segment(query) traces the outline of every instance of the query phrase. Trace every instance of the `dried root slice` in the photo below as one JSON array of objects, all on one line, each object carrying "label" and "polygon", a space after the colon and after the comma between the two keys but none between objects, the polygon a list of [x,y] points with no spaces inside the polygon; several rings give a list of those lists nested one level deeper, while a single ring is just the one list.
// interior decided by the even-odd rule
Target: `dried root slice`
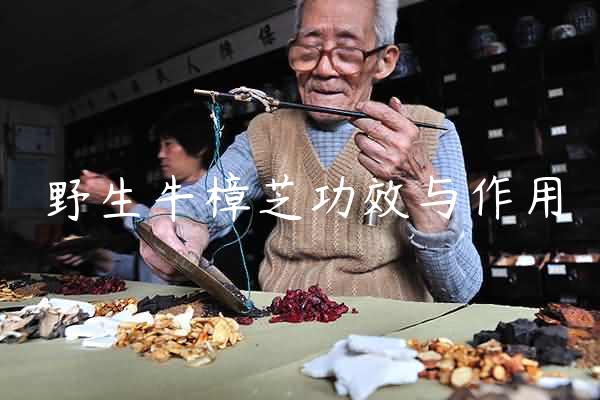
[{"label": "dried root slice", "polygon": [[469,367],[462,367],[454,370],[451,375],[450,382],[453,387],[458,388],[464,387],[470,384],[470,383],[473,378],[473,369]]},{"label": "dried root slice", "polygon": [[443,354],[444,354],[450,350],[454,345],[454,344],[450,339],[444,338],[439,338],[429,345],[431,351],[432,350],[438,353]]},{"label": "dried root slice", "polygon": [[164,362],[168,361],[171,357],[170,353],[165,349],[161,348],[157,348],[155,349],[150,351],[150,353],[145,353],[150,355],[149,356],[149,357],[154,360],[160,362]]},{"label": "dried root slice", "polygon": [[526,358],[523,358],[522,363],[523,366],[527,368],[528,367],[533,367],[537,368],[539,365],[539,363],[537,361]]},{"label": "dried root slice", "polygon": [[222,349],[234,345],[242,339],[237,322],[232,319],[221,316],[208,318],[192,318],[188,326],[182,328],[172,315],[158,314],[153,325],[143,323],[120,324],[115,347],[125,347],[129,346],[135,351],[158,362],[164,362],[173,357],[181,357],[193,366],[199,366],[207,364],[215,360],[216,356],[216,349]]},{"label": "dried root slice", "polygon": [[456,364],[453,358],[447,358],[442,360],[437,363],[437,367],[442,371],[452,371],[456,368]]},{"label": "dried root slice", "polygon": [[455,344],[444,338],[420,342],[414,339],[407,341],[412,348],[420,350],[417,357],[425,366],[426,370],[422,371],[419,376],[428,379],[438,379],[440,383],[457,387],[471,387],[482,382],[498,384],[510,382],[515,375],[521,375],[528,381],[533,383],[543,376],[537,361],[525,358],[522,354],[510,355],[502,351],[502,346],[497,340],[491,340],[480,345],[475,348],[465,344]]},{"label": "dried root slice", "polygon": [[510,374],[513,375],[521,373],[525,371],[525,368],[523,364],[523,360],[524,358],[522,354],[518,354],[512,357],[511,357],[509,361],[505,363],[504,364],[505,367]]},{"label": "dried root slice", "polygon": [[127,310],[133,314],[137,313],[137,300],[131,296],[130,298],[126,298],[115,300],[111,302],[99,302],[95,304],[95,316],[105,316],[110,317],[122,311]]},{"label": "dried root slice", "polygon": [[526,366],[526,372],[530,379],[536,381],[542,377],[543,375],[542,371],[537,367],[532,366],[528,366],[527,368]]},{"label": "dried root slice", "polygon": [[496,365],[493,369],[492,375],[497,381],[501,382],[505,382],[508,380],[508,376],[505,368],[501,365]]},{"label": "dried root slice", "polygon": [[440,361],[442,358],[441,354],[438,353],[434,351],[428,351],[424,352],[418,353],[417,358],[422,361]]},{"label": "dried root slice", "polygon": [[451,370],[441,370],[439,374],[439,382],[444,385],[449,385],[451,380],[451,378],[453,371]]},{"label": "dried root slice", "polygon": [[487,353],[498,353],[502,352],[502,344],[497,341],[498,340],[492,339],[479,345],[477,347],[478,350],[481,350]]},{"label": "dried root slice", "polygon": [[426,369],[431,369],[436,368],[437,364],[442,358],[442,357],[439,353],[429,350],[431,351],[427,351],[419,353],[418,352],[417,358],[422,362]]},{"label": "dried root slice", "polygon": [[189,362],[186,364],[190,367],[198,367],[206,365],[214,361],[214,358],[211,358],[207,355],[206,355],[202,357],[197,359],[197,360]]}]

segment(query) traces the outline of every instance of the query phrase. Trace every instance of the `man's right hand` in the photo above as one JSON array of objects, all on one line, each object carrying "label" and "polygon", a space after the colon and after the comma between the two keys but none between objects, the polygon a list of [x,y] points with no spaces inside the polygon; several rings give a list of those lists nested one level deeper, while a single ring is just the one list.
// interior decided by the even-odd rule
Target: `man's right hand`
[{"label": "man's right hand", "polygon": [[[208,245],[209,239],[208,228],[205,224],[197,223],[185,218],[176,217],[175,223],[172,220],[168,209],[153,208],[150,212],[151,216],[159,214],[166,214],[148,219],[146,223],[151,227],[154,235],[159,238],[178,252],[195,263],[198,263],[202,254]],[[173,267],[168,264],[162,257],[157,254],[142,240],[140,240],[140,253],[145,261],[158,276],[165,280],[173,282],[182,281],[186,279]]]}]

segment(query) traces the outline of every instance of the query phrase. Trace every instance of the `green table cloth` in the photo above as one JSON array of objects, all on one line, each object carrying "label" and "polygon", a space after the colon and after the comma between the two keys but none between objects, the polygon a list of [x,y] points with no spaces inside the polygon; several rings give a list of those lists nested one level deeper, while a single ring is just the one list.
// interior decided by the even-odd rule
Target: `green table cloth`
[{"label": "green table cloth", "polygon": [[[240,327],[245,340],[231,348],[217,352],[216,362],[199,368],[189,368],[183,360],[173,359],[163,365],[144,358],[129,349],[83,349],[79,340],[68,342],[64,339],[30,341],[23,344],[0,344],[0,386],[3,399],[78,399],[223,399],[244,398],[267,399],[337,399],[332,383],[327,380],[310,379],[299,372],[303,363],[328,350],[334,343],[350,334],[387,335],[396,337],[425,339],[443,336],[458,341],[468,341],[477,330],[493,329],[500,320],[508,321],[521,317],[533,318],[534,309],[485,305],[433,304],[405,302],[364,297],[340,297],[335,299],[358,309],[358,314],[347,314],[333,323],[269,324],[267,318],[256,321],[253,325]],[[443,399],[451,393],[450,389],[433,382],[421,380],[417,384],[384,388],[373,394],[372,399],[388,398]],[[182,295],[198,289],[128,282],[128,291],[100,296],[64,296],[73,299],[92,301],[133,296],[137,298],[157,294]],[[268,306],[276,293],[252,292],[252,298],[258,306]],[[13,307],[16,303],[0,303],[0,308]],[[25,303],[35,303],[40,299],[32,299]],[[579,376],[582,371],[568,371]]]}]

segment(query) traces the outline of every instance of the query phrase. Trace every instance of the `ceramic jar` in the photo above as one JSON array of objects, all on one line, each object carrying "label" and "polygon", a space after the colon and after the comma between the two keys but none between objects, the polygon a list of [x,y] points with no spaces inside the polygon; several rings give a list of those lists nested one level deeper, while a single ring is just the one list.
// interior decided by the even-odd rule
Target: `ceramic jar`
[{"label": "ceramic jar", "polygon": [[576,36],[576,30],[574,26],[569,24],[562,24],[564,25],[559,25],[553,28],[550,35],[552,40],[561,40],[571,38]]},{"label": "ceramic jar", "polygon": [[574,26],[577,34],[578,35],[588,34],[596,29],[598,16],[596,11],[591,2],[584,2],[580,3],[577,3],[571,6],[568,11],[565,18],[567,23]]},{"label": "ceramic jar", "polygon": [[475,27],[471,35],[469,44],[469,48],[471,53],[473,57],[478,58],[482,57],[484,54],[484,49],[494,42],[498,42],[498,38],[496,34],[492,29],[490,25],[480,25]]}]

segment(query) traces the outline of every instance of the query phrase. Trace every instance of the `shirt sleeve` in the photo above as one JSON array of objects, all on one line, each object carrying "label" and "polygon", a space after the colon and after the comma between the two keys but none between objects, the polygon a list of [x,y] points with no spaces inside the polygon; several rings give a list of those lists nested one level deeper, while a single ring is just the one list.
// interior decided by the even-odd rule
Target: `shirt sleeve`
[{"label": "shirt sleeve", "polygon": [[[237,136],[234,142],[221,157],[219,163],[211,168],[205,175],[194,184],[184,187],[177,191],[177,195],[192,195],[192,198],[176,200],[175,213],[186,216],[207,224],[209,232],[209,239],[212,240],[226,235],[232,228],[235,221],[232,211],[220,210],[228,207],[224,193],[208,192],[212,189],[217,188],[224,189],[230,186],[227,181],[233,177],[240,179],[234,182],[244,193],[243,199],[236,207],[248,207],[249,202],[261,198],[264,194],[258,176],[246,131]],[[172,195],[168,194],[160,197],[153,207],[160,208],[171,208],[170,201],[164,200]],[[243,210],[236,212],[236,219]],[[209,202],[209,200],[216,200],[216,202]]]},{"label": "shirt sleeve", "polygon": [[137,278],[135,275],[135,255],[131,254],[124,254],[113,252],[111,252],[112,262],[112,268],[110,272],[98,269],[95,269],[96,275],[103,276],[108,276],[117,278],[125,280],[136,280]]},{"label": "shirt sleeve", "polygon": [[449,221],[449,225],[446,231],[438,233],[427,233],[419,232],[412,224],[407,223],[408,237],[415,250],[418,259],[422,265],[424,277],[434,298],[438,301],[459,302],[465,303],[471,300],[478,292],[482,284],[483,274],[480,257],[472,241],[472,223],[468,188],[461,143],[456,128],[452,122],[445,120],[443,125],[449,129],[440,135],[437,151],[432,163],[440,179],[450,179],[451,183],[441,184],[445,190],[453,190],[457,194],[455,207]]},{"label": "shirt sleeve", "polygon": [[[133,213],[138,214],[140,218],[144,219],[149,215],[150,209],[144,204],[139,203],[134,206],[130,212]],[[137,237],[134,226],[134,217],[125,217],[123,222],[126,229]]]}]

